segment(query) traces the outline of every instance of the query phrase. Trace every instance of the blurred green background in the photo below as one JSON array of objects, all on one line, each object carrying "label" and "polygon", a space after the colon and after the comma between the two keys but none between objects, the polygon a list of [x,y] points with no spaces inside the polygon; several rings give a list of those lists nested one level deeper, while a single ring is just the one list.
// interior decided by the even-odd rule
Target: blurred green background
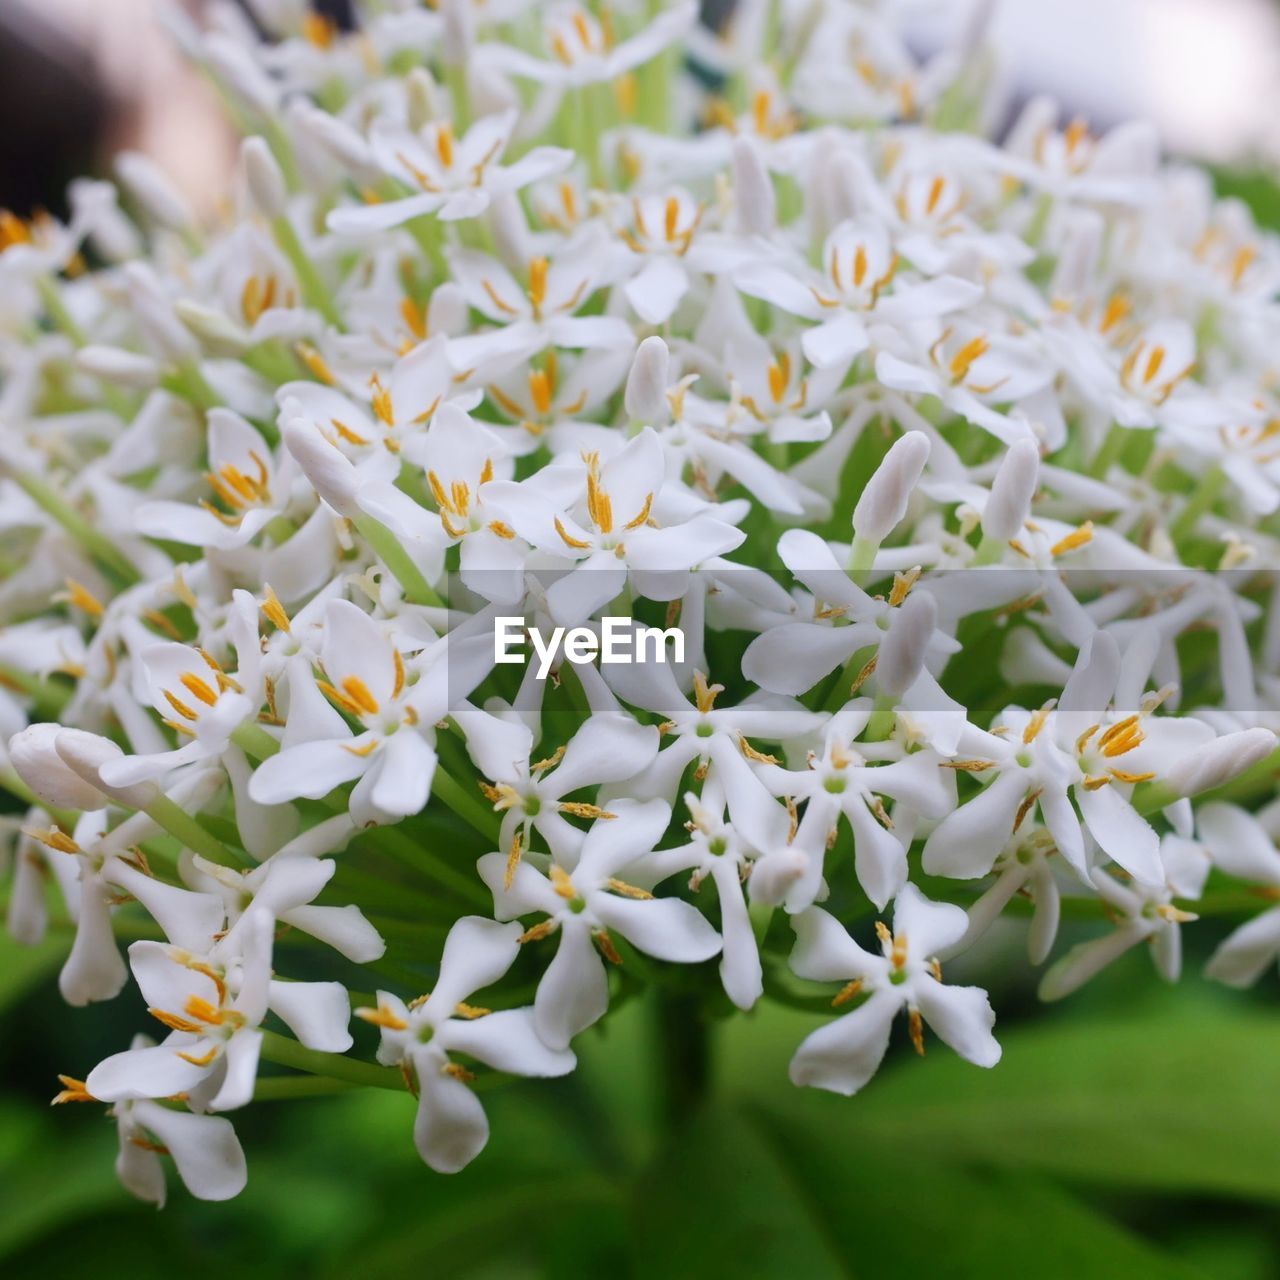
[{"label": "blurred green background", "polygon": [[[795,1090],[785,1081],[789,1052],[822,1017],[769,1006],[714,1027],[711,1096],[671,1124],[660,1116],[656,1011],[638,1000],[579,1040],[581,1070],[564,1081],[503,1083],[484,1094],[494,1129],[490,1146],[467,1171],[448,1179],[420,1164],[411,1142],[412,1098],[373,1089],[291,1102],[262,1102],[234,1116],[251,1168],[247,1191],[223,1206],[194,1202],[173,1179],[164,1211],[134,1202],[114,1181],[115,1128],[97,1105],[48,1109],[57,1071],[82,1072],[146,1021],[135,992],[90,1010],[66,1010],[53,985],[66,934],[30,951],[0,945],[0,1274],[9,1277],[396,1277],[722,1277],[1167,1277],[1260,1280],[1280,1274],[1280,1030],[1274,973],[1246,996],[1211,985],[1197,975],[1208,947],[1229,925],[1209,920],[1186,934],[1193,948],[1179,988],[1160,985],[1142,951],[1131,954],[1068,1003],[1043,1009],[1034,1000],[1019,921],[1010,921],[980,955],[948,965],[948,979],[989,985],[1005,1060],[989,1073],[961,1062],[931,1038],[924,1060],[912,1054],[901,1026],[881,1074],[855,1099]],[[1075,922],[1060,946],[1100,930],[1101,922]]]}]

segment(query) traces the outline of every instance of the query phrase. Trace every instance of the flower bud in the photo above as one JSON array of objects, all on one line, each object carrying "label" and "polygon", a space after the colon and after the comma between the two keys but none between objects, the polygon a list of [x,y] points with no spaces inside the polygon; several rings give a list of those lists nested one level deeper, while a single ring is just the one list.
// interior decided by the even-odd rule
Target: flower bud
[{"label": "flower bud", "polygon": [[1179,796],[1190,796],[1223,785],[1267,757],[1276,747],[1276,734],[1264,728],[1251,728],[1222,736],[1174,764],[1168,771],[1165,780],[1169,788]]},{"label": "flower bud", "polygon": [[372,151],[363,137],[347,123],[300,98],[291,99],[286,109],[286,115],[298,134],[305,137],[342,166],[357,181],[371,184],[380,181],[383,175],[373,159]]},{"label": "flower bud", "polygon": [[110,799],[129,808],[144,810],[160,793],[159,786],[150,781],[133,784],[115,785],[109,779],[114,764],[131,760],[124,751],[112,741],[94,733],[72,728],[62,728],[54,738],[53,744],[58,756],[67,767],[88,785],[99,788]]},{"label": "flower bud", "polygon": [[433,121],[448,115],[447,104],[443,101],[440,87],[426,67],[414,67],[405,78],[406,108],[410,128],[416,131]]},{"label": "flower bud", "polygon": [[233,357],[238,356],[248,349],[244,330],[234,324],[223,312],[212,309],[182,298],[175,305],[175,311],[179,319],[201,342],[206,349],[215,354]]},{"label": "flower bud", "polygon": [[770,175],[753,140],[743,135],[735,140],[733,148],[733,169],[736,215],[739,228],[745,235],[768,236],[774,229],[776,222],[776,196]]},{"label": "flower bud", "polygon": [[923,432],[914,430],[906,433],[893,444],[863,490],[853,513],[852,524],[854,533],[866,542],[878,546],[903,517],[912,492],[918,482],[930,453],[930,441]]},{"label": "flower bud", "polygon": [[982,528],[985,536],[1006,542],[1018,535],[1030,513],[1031,503],[1038,481],[1040,457],[1037,443],[1028,437],[1016,441],[1010,446],[996,473],[982,517]]},{"label": "flower bud", "polygon": [[447,65],[466,68],[470,60],[474,43],[474,27],[470,0],[443,0],[441,7],[443,22],[441,49],[442,61]]},{"label": "flower bud", "polygon": [[198,348],[192,336],[178,320],[171,303],[153,268],[139,261],[128,263],[121,271],[139,327],[161,357],[175,363],[182,363],[194,359],[198,354]]},{"label": "flower bud", "polygon": [[154,388],[160,380],[161,368],[157,361],[148,356],[104,345],[88,345],[75,353],[75,364],[84,372],[110,383],[141,390]]},{"label": "flower bud", "polygon": [[10,762],[19,776],[42,801],[56,807],[83,810],[95,810],[107,805],[107,796],[95,785],[91,785],[64,763],[55,748],[55,739],[62,730],[60,725],[53,723],[35,723],[11,737],[8,748]]},{"label": "flower bud", "polygon": [[457,336],[466,332],[469,316],[468,304],[460,287],[455,282],[446,282],[434,288],[428,305],[427,328],[430,335],[441,333],[451,336]]},{"label": "flower bud", "polygon": [[285,418],[281,430],[283,443],[322,499],[341,516],[356,517],[361,513],[355,501],[358,488],[358,475],[356,469],[340,450],[323,437],[315,425],[306,419],[294,416]]},{"label": "flower bud", "polygon": [[933,597],[925,591],[913,591],[894,613],[887,634],[879,647],[875,675],[883,693],[895,698],[900,697],[914,682],[923,668],[926,651],[936,626],[937,610]]},{"label": "flower bud", "polygon": [[257,136],[244,139],[240,152],[240,168],[246,191],[258,212],[268,219],[283,217],[287,209],[288,193],[284,175],[266,140]]},{"label": "flower bud", "polygon": [[627,416],[632,422],[653,423],[660,420],[665,414],[669,372],[669,349],[661,337],[654,335],[645,339],[637,349],[625,388],[624,403]]},{"label": "flower bud", "polygon": [[155,162],[144,154],[133,151],[121,152],[115,161],[115,174],[131,196],[150,218],[171,230],[182,232],[194,226],[195,219],[189,203]]},{"label": "flower bud", "polygon": [[278,110],[280,93],[277,85],[244,48],[226,35],[215,33],[206,37],[203,46],[204,54],[213,72],[234,94],[259,113],[270,118]]}]

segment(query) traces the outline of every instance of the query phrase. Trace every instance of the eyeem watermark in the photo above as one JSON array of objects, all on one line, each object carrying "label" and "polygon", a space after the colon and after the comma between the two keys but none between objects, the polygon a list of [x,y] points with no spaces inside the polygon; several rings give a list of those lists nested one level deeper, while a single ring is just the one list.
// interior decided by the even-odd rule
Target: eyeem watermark
[{"label": "eyeem watermark", "polygon": [[536,660],[536,678],[543,681],[560,657],[574,664],[592,663],[598,656],[602,664],[626,664],[652,662],[684,662],[685,635],[680,627],[661,628],[645,626],[626,616],[605,616],[594,626],[554,627],[548,636],[518,616],[499,616],[494,621],[494,659],[498,664],[524,664],[527,660],[526,643],[532,646]]}]

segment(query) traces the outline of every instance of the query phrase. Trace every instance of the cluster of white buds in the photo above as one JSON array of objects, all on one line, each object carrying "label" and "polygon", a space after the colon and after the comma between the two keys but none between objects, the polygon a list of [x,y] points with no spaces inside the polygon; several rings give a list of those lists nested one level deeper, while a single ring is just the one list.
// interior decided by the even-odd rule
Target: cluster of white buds
[{"label": "cluster of white buds", "polygon": [[[1280,893],[1280,807],[1270,804],[1280,712],[1280,245],[1196,169],[1163,163],[1148,128],[1124,125],[1100,137],[1036,99],[999,146],[982,137],[982,55],[976,44],[921,65],[905,47],[890,4],[741,0],[725,32],[698,26],[696,3],[361,0],[361,30],[343,33],[301,1],[251,0],[258,29],[232,4],[210,4],[207,29],[170,19],[245,131],[234,209],[207,226],[145,157],[122,156],[111,182],[76,183],[67,221],[0,215],[0,780],[9,797],[7,927],[24,944],[59,926],[75,933],[59,985],[72,1006],[139,991],[164,1036],[75,1068],[58,1100],[109,1103],[120,1127],[120,1176],[138,1196],[163,1201],[165,1154],[195,1196],[234,1196],[248,1175],[227,1113],[288,1082],[258,1065],[412,1091],[421,1158],[448,1173],[476,1157],[489,1134],[475,1072],[556,1077],[575,1068],[574,1044],[625,990],[674,988],[709,1018],[768,999],[831,1006],[831,1018],[795,1049],[792,1081],[851,1095],[876,1072],[899,1012],[919,1053],[931,1034],[980,1067],[1001,1056],[985,991],[944,983],[942,964],[982,939],[1017,896],[1031,900],[1030,961],[1050,961],[1065,898],[1097,933],[1048,964],[1040,994],[1060,998],[1141,941],[1170,980],[1209,877]],[[1208,967],[1222,982],[1250,984],[1280,952],[1280,908],[1231,933]]]}]

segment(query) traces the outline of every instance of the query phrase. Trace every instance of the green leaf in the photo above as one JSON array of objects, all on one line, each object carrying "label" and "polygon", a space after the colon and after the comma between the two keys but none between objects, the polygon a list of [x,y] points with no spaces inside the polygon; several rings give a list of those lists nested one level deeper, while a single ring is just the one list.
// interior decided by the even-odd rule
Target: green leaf
[{"label": "green leaf", "polygon": [[0,931],[0,1014],[16,1003],[42,982],[63,962],[70,949],[70,936],[51,931],[40,944],[29,947],[19,945]]},{"label": "green leaf", "polygon": [[749,1276],[756,1280],[842,1280],[853,1275],[830,1238],[829,1224],[813,1211],[810,1190],[740,1113],[710,1108],[689,1125],[639,1185],[637,1195],[636,1274],[674,1280],[701,1280],[716,1276]]},{"label": "green leaf", "polygon": [[[1173,1000],[1150,1000],[1132,1016],[1040,1022],[1000,1034],[1004,1059],[990,1072],[971,1066],[928,1035],[925,1061],[898,1053],[860,1095],[847,1101],[814,1092],[796,1096],[787,1106],[814,1123],[847,1125],[851,1140],[876,1141],[919,1156],[1040,1172],[1101,1185],[1164,1192],[1200,1192],[1270,1201],[1280,1200],[1280,1115],[1273,1102],[1280,1088],[1280,1021],[1263,1013],[1198,1001],[1190,989],[1182,989]],[[737,1091],[757,1097],[777,1096],[782,1059],[821,1018],[770,1014],[732,1037],[739,1067]]]},{"label": "green leaf", "polygon": [[831,1119],[798,1121],[775,1114],[758,1116],[757,1123],[779,1162],[803,1188],[815,1229],[827,1232],[842,1256],[854,1262],[859,1276],[927,1276],[934,1280],[996,1280],[1000,1277],[1034,1277],[1038,1280],[1111,1280],[1118,1276],[1140,1276],[1147,1280],[1205,1280],[1205,1274],[1183,1264],[1052,1184],[1012,1173],[979,1173],[954,1165],[934,1153],[922,1159],[895,1146],[859,1138],[855,1130]]}]

